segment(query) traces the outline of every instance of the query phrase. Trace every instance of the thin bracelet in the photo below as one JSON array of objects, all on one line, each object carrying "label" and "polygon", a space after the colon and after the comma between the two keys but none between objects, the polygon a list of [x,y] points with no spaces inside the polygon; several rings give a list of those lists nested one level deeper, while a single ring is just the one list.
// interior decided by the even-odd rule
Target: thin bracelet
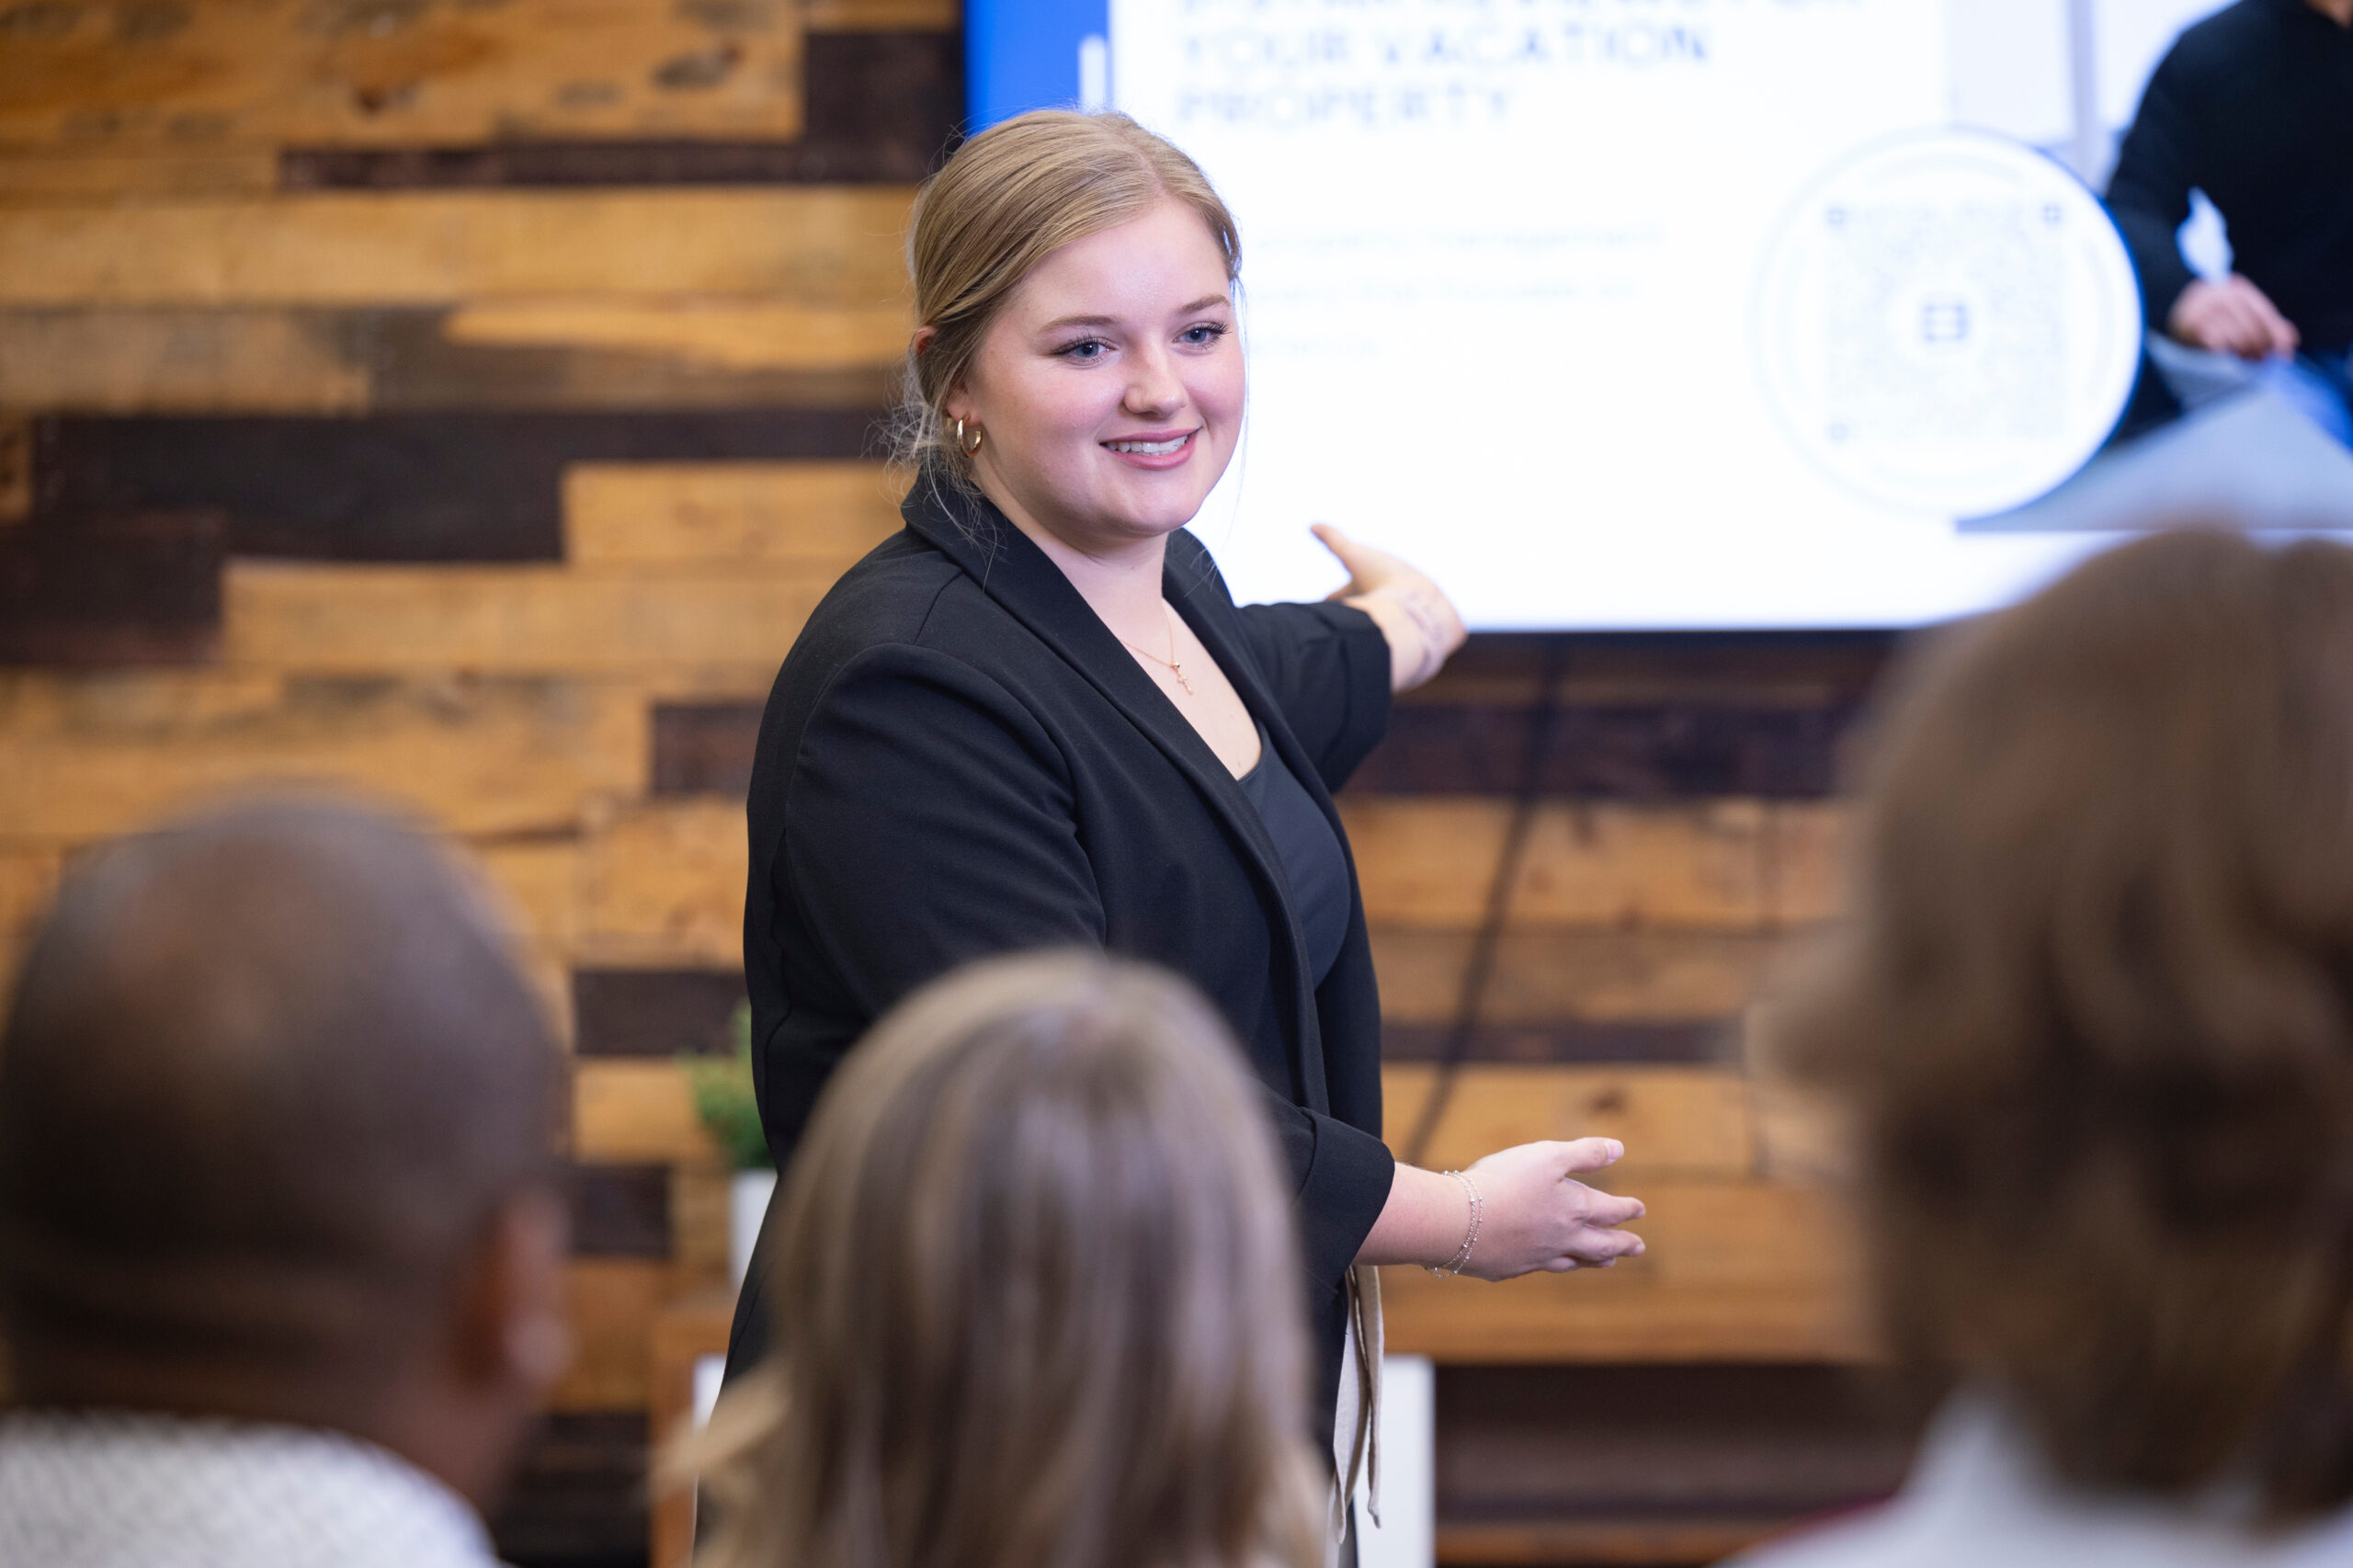
[{"label": "thin bracelet", "polygon": [[1462,1185],[1470,1199],[1470,1216],[1465,1237],[1459,1251],[1449,1265],[1443,1267],[1425,1266],[1428,1272],[1438,1278],[1459,1277],[1470,1259],[1479,1237],[1483,1220],[1483,1201],[1481,1192],[1468,1173],[1461,1170],[1450,1170],[1443,1174],[1452,1176]]}]

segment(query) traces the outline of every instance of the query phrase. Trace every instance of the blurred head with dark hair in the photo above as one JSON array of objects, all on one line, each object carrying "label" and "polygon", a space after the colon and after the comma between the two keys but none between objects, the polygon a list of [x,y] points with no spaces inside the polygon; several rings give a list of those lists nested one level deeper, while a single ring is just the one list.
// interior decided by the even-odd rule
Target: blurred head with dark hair
[{"label": "blurred head with dark hair", "polygon": [[2353,1500],[2353,1366],[2347,1336],[2353,1238],[2353,551],[2319,542],[2272,550],[2224,534],[2182,531],[2107,552],[2025,605],[1938,640],[1898,676],[1868,778],[1853,925],[1790,1007],[1777,1042],[1786,1063],[1836,1090],[1860,1119],[1865,1191],[1888,1324],[1899,1351],[1996,1392],[2063,1485],[2189,1499],[2222,1487],[2245,1502],[2246,1523],[2289,1524]]},{"label": "blurred head with dark hair", "polygon": [[560,1063],[542,1014],[477,888],[426,837],[368,812],[320,802],[250,804],[187,819],[97,850],[69,874],[27,958],[0,1052],[0,1314],[19,1403],[60,1411],[98,1408],[335,1429],[381,1445],[478,1502],[500,1486],[533,1407],[566,1358],[560,1299],[565,1226],[554,1166]]}]

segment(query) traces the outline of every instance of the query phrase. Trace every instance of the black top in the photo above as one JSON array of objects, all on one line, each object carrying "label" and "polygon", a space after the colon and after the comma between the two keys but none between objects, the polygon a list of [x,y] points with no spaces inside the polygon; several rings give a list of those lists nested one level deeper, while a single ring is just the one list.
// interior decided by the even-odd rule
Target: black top
[{"label": "black top", "polygon": [[1258,730],[1261,744],[1260,759],[1240,781],[1272,840],[1285,873],[1291,904],[1300,918],[1311,977],[1320,985],[1339,955],[1347,934],[1354,891],[1348,862],[1339,837],[1313,798],[1276,751],[1262,723]]},{"label": "black top", "polygon": [[2151,327],[2162,331],[2176,301],[2194,277],[2179,254],[2176,233],[2188,216],[2190,189],[2202,189],[2226,220],[2236,269],[2266,292],[2314,351],[2334,351],[2353,344],[2353,35],[2302,0],[2242,0],[2184,31],[2156,69],[2120,152],[2107,199],[2133,255]]},{"label": "black top", "polygon": [[[1046,555],[985,501],[923,478],[902,508],[907,527],[849,571],[816,608],[781,667],[762,722],[750,791],[745,952],[760,1114],[780,1167],[788,1163],[821,1087],[842,1055],[876,1017],[909,992],[961,963],[988,954],[1054,946],[1095,947],[1158,962],[1191,979],[1224,1015],[1260,1082],[1294,1187],[1327,1415],[1337,1387],[1347,1269],[1387,1199],[1394,1163],[1381,1141],[1380,1011],[1362,906],[1330,794],[1381,736],[1391,710],[1389,649],[1370,617],[1336,604],[1236,607],[1200,543],[1182,530],[1169,539],[1163,592],[1220,665],[1342,850],[1348,903],[1341,948],[1320,981],[1279,850],[1245,790]],[[756,1268],[739,1308],[730,1365],[741,1367],[764,1345]]]}]

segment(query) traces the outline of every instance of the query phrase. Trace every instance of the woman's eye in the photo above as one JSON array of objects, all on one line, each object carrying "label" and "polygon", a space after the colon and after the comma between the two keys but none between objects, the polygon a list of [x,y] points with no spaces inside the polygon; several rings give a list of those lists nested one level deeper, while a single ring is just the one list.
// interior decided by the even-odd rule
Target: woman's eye
[{"label": "woman's eye", "polygon": [[1108,346],[1098,340],[1087,339],[1068,345],[1057,351],[1060,356],[1082,362],[1087,362],[1097,359],[1108,351]]},{"label": "woman's eye", "polygon": [[1225,335],[1228,329],[1224,325],[1217,324],[1201,324],[1189,328],[1180,335],[1180,341],[1191,347],[1208,347]]}]

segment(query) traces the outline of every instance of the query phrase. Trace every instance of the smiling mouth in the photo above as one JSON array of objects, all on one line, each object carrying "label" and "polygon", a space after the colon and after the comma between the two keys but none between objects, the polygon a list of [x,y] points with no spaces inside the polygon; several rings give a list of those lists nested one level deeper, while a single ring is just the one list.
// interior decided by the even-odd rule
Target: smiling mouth
[{"label": "smiling mouth", "polygon": [[1158,441],[1129,440],[1114,440],[1102,443],[1108,449],[1120,453],[1154,456],[1173,454],[1180,449],[1192,438],[1195,432],[1188,432],[1183,435]]}]

